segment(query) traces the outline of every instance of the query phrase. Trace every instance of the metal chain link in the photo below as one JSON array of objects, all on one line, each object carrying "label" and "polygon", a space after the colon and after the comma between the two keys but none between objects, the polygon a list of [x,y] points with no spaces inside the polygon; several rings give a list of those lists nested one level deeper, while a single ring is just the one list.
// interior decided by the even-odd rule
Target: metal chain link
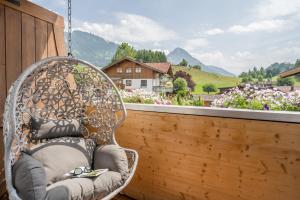
[{"label": "metal chain link", "polygon": [[72,57],[72,45],[71,47],[72,43],[71,45],[72,41],[72,33],[71,18],[71,0],[68,0],[68,56],[71,57]]}]

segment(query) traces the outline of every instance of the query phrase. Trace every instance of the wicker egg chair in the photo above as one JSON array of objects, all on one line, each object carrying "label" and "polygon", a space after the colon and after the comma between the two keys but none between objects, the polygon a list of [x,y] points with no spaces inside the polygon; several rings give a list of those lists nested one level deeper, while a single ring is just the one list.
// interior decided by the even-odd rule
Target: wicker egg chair
[{"label": "wicker egg chair", "polygon": [[[40,142],[32,139],[32,133],[30,132],[31,118],[36,117],[48,120],[78,119],[82,121],[81,130],[85,138],[92,138],[99,145],[113,144],[117,145],[115,138],[115,130],[124,120],[126,115],[126,111],[122,100],[114,83],[98,68],[84,61],[78,59],[67,57],[55,57],[45,59],[32,65],[24,71],[10,88],[5,107],[4,118],[4,137],[5,159],[5,171],[7,188],[10,199],[20,199],[12,181],[12,167],[19,157],[22,151],[34,143]],[[123,184],[118,188],[102,199],[111,199],[126,187],[132,178],[137,165],[138,155],[136,151],[128,149],[124,149],[127,155],[129,171],[128,176],[124,178]]]}]

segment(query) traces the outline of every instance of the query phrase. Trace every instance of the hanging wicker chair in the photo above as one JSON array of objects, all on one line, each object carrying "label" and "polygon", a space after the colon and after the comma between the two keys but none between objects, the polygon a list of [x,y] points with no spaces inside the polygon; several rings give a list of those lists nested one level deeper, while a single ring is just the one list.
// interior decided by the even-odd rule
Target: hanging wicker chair
[{"label": "hanging wicker chair", "polygon": [[[76,119],[81,122],[80,129],[84,139],[92,139],[99,146],[103,146],[111,144],[117,145],[115,138],[115,130],[124,120],[126,115],[126,111],[122,100],[114,83],[98,68],[84,61],[68,57],[54,57],[46,59],[34,64],[23,72],[10,89],[8,97],[6,102],[4,116],[5,167],[5,171],[7,187],[10,199],[20,199],[18,192],[13,183],[13,166],[18,160],[23,151],[44,141],[35,138],[31,130],[32,122],[31,118],[38,118],[46,121]],[[122,185],[107,195],[102,199],[111,199],[127,186],[134,174],[137,165],[138,155],[136,151],[128,149],[124,149],[128,160],[128,174],[122,177]]]}]

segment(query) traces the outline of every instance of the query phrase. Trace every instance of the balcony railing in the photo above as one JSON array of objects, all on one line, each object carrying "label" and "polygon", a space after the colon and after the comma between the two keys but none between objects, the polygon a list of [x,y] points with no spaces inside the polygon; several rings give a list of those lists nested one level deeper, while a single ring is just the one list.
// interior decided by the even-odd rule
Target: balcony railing
[{"label": "balcony railing", "polygon": [[169,106],[133,104],[126,104],[128,116],[124,123],[117,131],[117,140],[123,146],[136,149],[140,156],[137,172],[132,182],[125,190],[125,194],[135,199],[179,199],[248,200],[256,199],[265,200],[275,199],[282,200],[295,200],[300,199],[299,185],[300,181],[300,112],[279,112],[205,108],[201,107]]}]

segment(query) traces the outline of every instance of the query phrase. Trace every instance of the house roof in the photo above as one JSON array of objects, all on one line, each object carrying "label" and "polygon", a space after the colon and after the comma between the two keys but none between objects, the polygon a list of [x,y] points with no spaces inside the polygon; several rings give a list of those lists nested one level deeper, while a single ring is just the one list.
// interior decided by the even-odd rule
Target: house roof
[{"label": "house roof", "polygon": [[148,68],[161,73],[167,73],[169,70],[171,66],[171,64],[166,62],[164,63],[145,63],[139,62],[131,58],[130,58],[127,57],[120,60],[116,61],[109,65],[102,68],[102,70],[104,70],[113,66],[126,60],[129,61],[133,62],[144,67]]},{"label": "house roof", "polygon": [[283,72],[281,74],[280,72],[280,77],[285,78],[285,77],[289,77],[297,74],[300,74],[300,66],[298,66],[294,68]]},{"label": "house roof", "polygon": [[167,62],[163,62],[165,63],[143,63],[145,64],[160,71],[164,73],[167,73],[169,70],[171,66],[171,64]]}]

